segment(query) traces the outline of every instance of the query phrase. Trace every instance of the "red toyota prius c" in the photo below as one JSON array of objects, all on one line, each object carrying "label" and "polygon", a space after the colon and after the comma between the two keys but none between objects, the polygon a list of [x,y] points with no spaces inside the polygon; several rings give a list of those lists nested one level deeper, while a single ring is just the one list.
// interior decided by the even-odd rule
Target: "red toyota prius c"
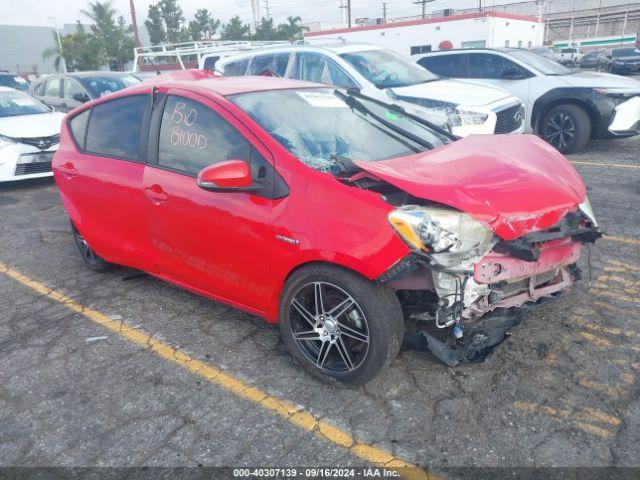
[{"label": "red toyota prius c", "polygon": [[53,160],[54,175],[80,252],[88,267],[102,272],[116,264],[138,269],[196,293],[279,323],[282,339],[294,359],[315,376],[356,386],[372,379],[397,356],[407,329],[421,332],[429,351],[452,366],[500,340],[492,329],[505,328],[505,313],[524,311],[567,290],[579,276],[578,261],[582,245],[601,236],[580,177],[565,158],[545,142],[532,135],[452,137],[447,131],[396,108],[342,88],[265,76],[217,78],[195,73],[135,86],[88,103],[71,112],[64,121],[60,146]]}]

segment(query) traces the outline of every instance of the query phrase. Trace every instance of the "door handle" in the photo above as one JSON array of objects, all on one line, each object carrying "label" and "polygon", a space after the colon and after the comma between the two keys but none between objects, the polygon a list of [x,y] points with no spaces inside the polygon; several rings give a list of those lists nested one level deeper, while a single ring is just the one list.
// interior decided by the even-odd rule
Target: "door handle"
[{"label": "door handle", "polygon": [[78,171],[75,167],[73,163],[69,162],[68,162],[64,164],[57,167],[58,171],[69,177],[73,177],[78,175]]},{"label": "door handle", "polygon": [[150,187],[145,188],[144,192],[147,197],[155,204],[159,204],[167,200],[168,197],[160,185],[155,184]]}]

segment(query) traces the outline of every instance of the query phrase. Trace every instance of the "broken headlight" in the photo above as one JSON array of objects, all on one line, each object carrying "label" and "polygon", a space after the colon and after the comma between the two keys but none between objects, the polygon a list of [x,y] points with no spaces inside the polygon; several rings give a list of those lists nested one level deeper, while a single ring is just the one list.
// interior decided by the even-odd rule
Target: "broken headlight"
[{"label": "broken headlight", "polygon": [[489,245],[493,239],[493,233],[488,227],[464,213],[456,210],[438,207],[405,206],[390,212],[388,219],[395,230],[411,248],[425,252],[444,253],[463,253],[468,252],[475,248]]},{"label": "broken headlight", "polygon": [[594,227],[598,227],[598,224],[588,198],[585,195],[585,201],[578,206],[578,208],[583,215],[589,219]]}]

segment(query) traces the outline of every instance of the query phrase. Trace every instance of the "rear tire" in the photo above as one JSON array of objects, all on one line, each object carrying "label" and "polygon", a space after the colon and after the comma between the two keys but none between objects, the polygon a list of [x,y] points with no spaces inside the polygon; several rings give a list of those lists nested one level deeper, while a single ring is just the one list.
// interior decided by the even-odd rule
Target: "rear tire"
[{"label": "rear tire", "polygon": [[404,321],[401,307],[395,292],[380,284],[375,283],[347,270],[330,265],[316,264],[304,267],[293,273],[284,285],[279,306],[279,324],[283,341],[292,357],[307,371],[323,381],[336,381],[353,386],[361,385],[374,378],[392,362],[399,352],[404,332]]},{"label": "rear tire", "polygon": [[107,262],[95,253],[91,248],[88,243],[72,223],[72,231],[75,243],[86,265],[91,269],[98,272],[105,272],[110,270],[115,266],[108,262]]},{"label": "rear tire", "polygon": [[539,135],[563,154],[573,153],[582,150],[588,142],[591,135],[591,121],[586,111],[578,106],[570,104],[562,104],[554,107],[544,114],[539,129]]}]

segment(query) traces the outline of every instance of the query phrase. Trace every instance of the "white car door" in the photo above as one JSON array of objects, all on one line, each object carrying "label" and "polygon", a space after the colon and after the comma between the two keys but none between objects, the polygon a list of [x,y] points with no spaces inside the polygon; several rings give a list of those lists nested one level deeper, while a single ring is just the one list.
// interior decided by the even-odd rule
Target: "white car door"
[{"label": "white car door", "polygon": [[536,78],[533,73],[516,63],[507,58],[500,55],[486,52],[470,52],[469,55],[467,78],[473,81],[477,81],[486,84],[504,89],[512,93],[524,103],[526,111],[526,116],[528,120],[527,124],[530,125],[533,103],[536,98],[531,98],[531,91],[532,79]]}]

